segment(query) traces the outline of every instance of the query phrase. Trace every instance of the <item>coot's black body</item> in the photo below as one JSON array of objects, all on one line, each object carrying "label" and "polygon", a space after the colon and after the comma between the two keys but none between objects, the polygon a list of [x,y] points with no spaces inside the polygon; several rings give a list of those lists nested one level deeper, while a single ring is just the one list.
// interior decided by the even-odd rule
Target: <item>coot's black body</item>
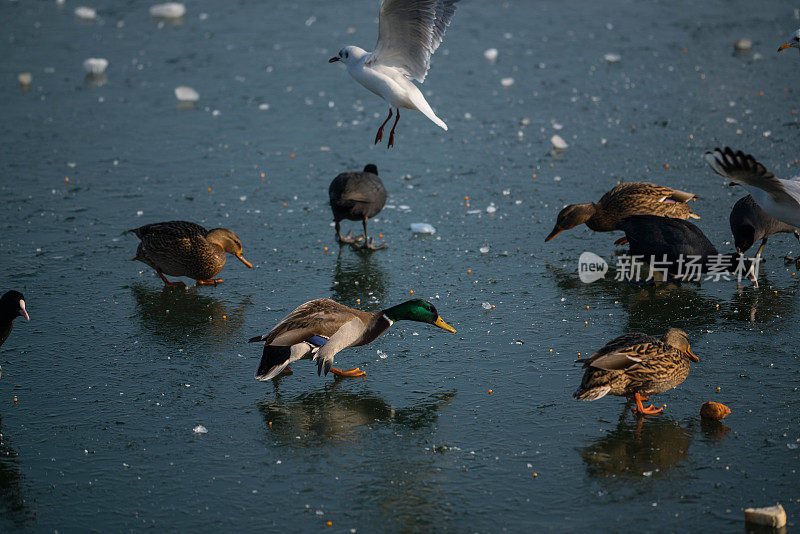
[{"label": "coot's black body", "polygon": [[385,187],[377,174],[377,166],[370,164],[365,167],[363,172],[345,172],[338,175],[331,183],[329,187],[329,197],[337,235],[337,240],[341,243],[354,243],[361,240],[361,236],[353,238],[349,232],[347,237],[341,236],[340,223],[343,219],[358,221],[362,221],[364,230],[363,240],[365,248],[383,248],[385,244],[375,246],[368,237],[367,230],[367,220],[373,217],[381,211],[386,203],[387,195]]},{"label": "coot's black body", "polygon": [[0,299],[0,347],[4,343],[9,336],[13,326],[13,321],[18,317],[22,316],[29,320],[29,317],[25,308],[25,303],[23,294],[17,291],[12,290],[5,293]]},{"label": "coot's black body", "polygon": [[[618,228],[625,232],[631,256],[643,256],[643,261],[648,262],[652,259],[661,263],[666,255],[666,266],[669,273],[678,279],[694,274],[686,264],[694,257],[700,257],[696,261],[701,267],[700,273],[708,273],[710,264],[729,265],[727,272],[733,273],[739,264],[739,254],[727,254],[721,255],[699,228],[690,222],[681,219],[647,215],[630,216],[618,224]],[[754,261],[746,258],[745,268],[749,271],[748,277],[757,287],[757,281],[753,275]]]}]

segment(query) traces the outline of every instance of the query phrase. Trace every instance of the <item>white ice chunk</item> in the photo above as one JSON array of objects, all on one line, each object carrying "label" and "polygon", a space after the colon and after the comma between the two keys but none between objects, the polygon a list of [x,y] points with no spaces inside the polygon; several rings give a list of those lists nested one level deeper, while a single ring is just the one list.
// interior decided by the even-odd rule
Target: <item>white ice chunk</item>
[{"label": "white ice chunk", "polygon": [[172,19],[183,17],[186,12],[186,8],[183,3],[173,2],[154,5],[150,7],[149,12],[152,17]]},{"label": "white ice chunk", "polygon": [[607,53],[602,57],[609,63],[619,63],[622,59],[620,54],[612,53]]},{"label": "white ice chunk", "polygon": [[103,58],[87,58],[83,63],[83,67],[86,72],[92,74],[102,74],[106,69],[109,63],[107,59]]},{"label": "white ice chunk", "polygon": [[485,59],[492,63],[494,63],[497,61],[499,53],[497,49],[495,48],[490,48],[484,51],[484,55]]},{"label": "white ice chunk", "polygon": [[21,72],[23,73],[19,73],[17,78],[20,85],[25,86],[30,86],[32,83],[32,74],[29,72]]},{"label": "white ice chunk", "polygon": [[565,149],[569,146],[568,145],[561,136],[557,135],[553,135],[551,138],[551,142],[554,148],[557,149],[561,150]]},{"label": "white ice chunk", "polygon": [[175,88],[174,92],[177,99],[182,102],[197,102],[199,99],[199,94],[193,88],[186,86],[180,86]]},{"label": "white ice chunk", "polygon": [[197,434],[203,434],[208,433],[208,432],[207,428],[202,425],[198,425],[192,429]]},{"label": "white ice chunk", "polygon": [[415,233],[432,234],[436,234],[436,229],[431,225],[427,223],[423,223],[410,223],[410,230]]},{"label": "white ice chunk", "polygon": [[74,11],[75,16],[79,19],[88,21],[96,19],[97,14],[95,9],[84,6],[78,6]]},{"label": "white ice chunk", "polygon": [[483,302],[481,305],[484,310],[491,310],[493,306],[488,302]]},{"label": "white ice chunk", "polygon": [[503,87],[511,87],[514,83],[515,81],[513,77],[504,77],[506,78],[502,78],[500,82]]}]

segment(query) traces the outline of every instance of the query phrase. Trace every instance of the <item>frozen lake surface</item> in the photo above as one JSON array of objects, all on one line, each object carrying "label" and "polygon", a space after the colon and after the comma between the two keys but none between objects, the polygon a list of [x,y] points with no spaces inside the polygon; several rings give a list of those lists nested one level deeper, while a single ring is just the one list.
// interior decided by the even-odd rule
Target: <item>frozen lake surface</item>
[{"label": "frozen lake surface", "polygon": [[[4,1],[0,6],[4,58],[0,66],[0,192],[3,198],[0,288],[22,290],[32,321],[18,323],[0,352],[0,530],[277,531],[393,531],[620,531],[741,530],[744,507],[783,504],[793,524],[800,513],[800,353],[797,349],[800,277],[781,258],[800,247],[790,234],[770,238],[760,288],[728,282],[640,289],[608,278],[587,286],[576,273],[578,255],[589,250],[611,261],[619,233],[594,235],[584,225],[543,243],[563,205],[597,200],[620,180],[643,179],[699,194],[697,224],[723,253],[734,250],[726,217],[742,192],[709,171],[702,153],[725,144],[753,154],[781,178],[794,174],[800,133],[797,51],[775,52],[800,23],[786,2],[606,2],[463,1],[459,6],[422,91],[450,130],[445,133],[417,112],[403,112],[393,150],[371,144],[387,109],[328,59],[346,44],[374,47],[378,2],[189,1],[180,21],[150,18],[151,2],[94,0],[95,21],[77,20],[74,2]],[[294,375],[265,384],[252,380],[262,349],[244,341],[267,331],[299,303],[322,296],[373,311],[404,301],[411,293],[432,301],[457,335],[417,323],[400,323],[371,345],[341,352],[336,363],[366,370],[365,380],[321,379],[308,361],[293,365]],[[699,359],[683,385],[652,400],[668,405],[663,416],[636,421],[617,396],[583,404],[570,398],[583,372],[573,361],[627,331],[660,335],[670,326],[684,328]],[[132,261],[138,240],[124,230],[172,218],[231,228],[241,237],[252,271],[229,257],[221,286],[166,291],[152,269]],[[369,226],[390,248],[364,255],[335,243],[326,191],[333,176],[375,162],[388,191],[387,207]],[[707,399],[726,403],[733,412],[722,424],[702,423],[697,413]],[[183,85],[199,93],[196,105],[179,104],[174,91]],[[104,73],[86,75],[86,58],[108,59]],[[435,235],[410,232],[417,221],[434,225]],[[733,52],[739,38],[752,39],[750,53]],[[20,88],[16,77],[30,71],[31,88]],[[569,146],[553,154],[554,134]]]}]

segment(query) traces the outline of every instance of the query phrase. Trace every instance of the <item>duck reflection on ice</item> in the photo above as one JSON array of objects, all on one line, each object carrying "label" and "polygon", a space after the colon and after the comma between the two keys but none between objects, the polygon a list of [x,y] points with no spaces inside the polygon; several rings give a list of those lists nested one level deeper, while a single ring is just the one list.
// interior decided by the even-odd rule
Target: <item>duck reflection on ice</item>
[{"label": "duck reflection on ice", "polygon": [[7,445],[2,432],[2,418],[0,415],[0,519],[0,525],[4,524],[6,519],[10,520],[16,525],[20,527],[33,522],[36,515],[28,508],[23,490],[23,478],[19,471],[16,451]]},{"label": "duck reflection on ice", "polygon": [[131,286],[131,290],[136,303],[136,310],[145,331],[170,343],[180,344],[183,348],[187,338],[198,339],[209,342],[228,344],[232,341],[240,341],[243,336],[242,327],[244,320],[244,309],[250,302],[246,299],[231,309],[224,303],[211,296],[198,293],[192,290],[186,291],[177,291],[171,288],[156,289],[138,283]]},{"label": "duck reflection on ice", "polygon": [[688,458],[688,452],[692,439],[692,431],[689,425],[683,425],[666,416],[645,419],[641,418],[628,419],[626,409],[617,426],[590,445],[579,451],[586,465],[588,474],[595,478],[611,478],[620,477],[640,479],[644,476],[655,476],[677,466]]},{"label": "duck reflection on ice", "polygon": [[[370,311],[370,305],[376,305],[376,309],[380,309],[378,305],[383,302],[386,294],[387,274],[380,266],[378,261],[374,261],[370,252],[354,252],[347,247],[342,247],[337,257],[331,290],[331,298],[336,301],[349,306]],[[361,299],[360,304],[357,299]]]},{"label": "duck reflection on ice", "polygon": [[354,440],[358,438],[358,428],[375,423],[398,425],[413,429],[420,429],[431,425],[437,420],[439,408],[448,405],[456,392],[450,392],[431,395],[424,400],[409,407],[395,408],[370,391],[355,392],[338,388],[342,382],[336,381],[318,390],[302,394],[287,401],[276,389],[275,398],[261,401],[258,407],[264,418],[266,428],[270,435],[280,441],[300,447],[305,447],[316,443],[337,440]]}]

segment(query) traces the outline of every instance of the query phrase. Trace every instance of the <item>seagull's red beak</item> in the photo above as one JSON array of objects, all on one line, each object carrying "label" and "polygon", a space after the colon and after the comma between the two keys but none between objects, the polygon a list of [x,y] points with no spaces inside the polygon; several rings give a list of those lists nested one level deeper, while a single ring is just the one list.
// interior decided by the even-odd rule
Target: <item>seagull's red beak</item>
[{"label": "seagull's red beak", "polygon": [[332,63],[333,63],[341,60],[340,59],[337,55],[337,57],[333,57],[327,62]]}]

